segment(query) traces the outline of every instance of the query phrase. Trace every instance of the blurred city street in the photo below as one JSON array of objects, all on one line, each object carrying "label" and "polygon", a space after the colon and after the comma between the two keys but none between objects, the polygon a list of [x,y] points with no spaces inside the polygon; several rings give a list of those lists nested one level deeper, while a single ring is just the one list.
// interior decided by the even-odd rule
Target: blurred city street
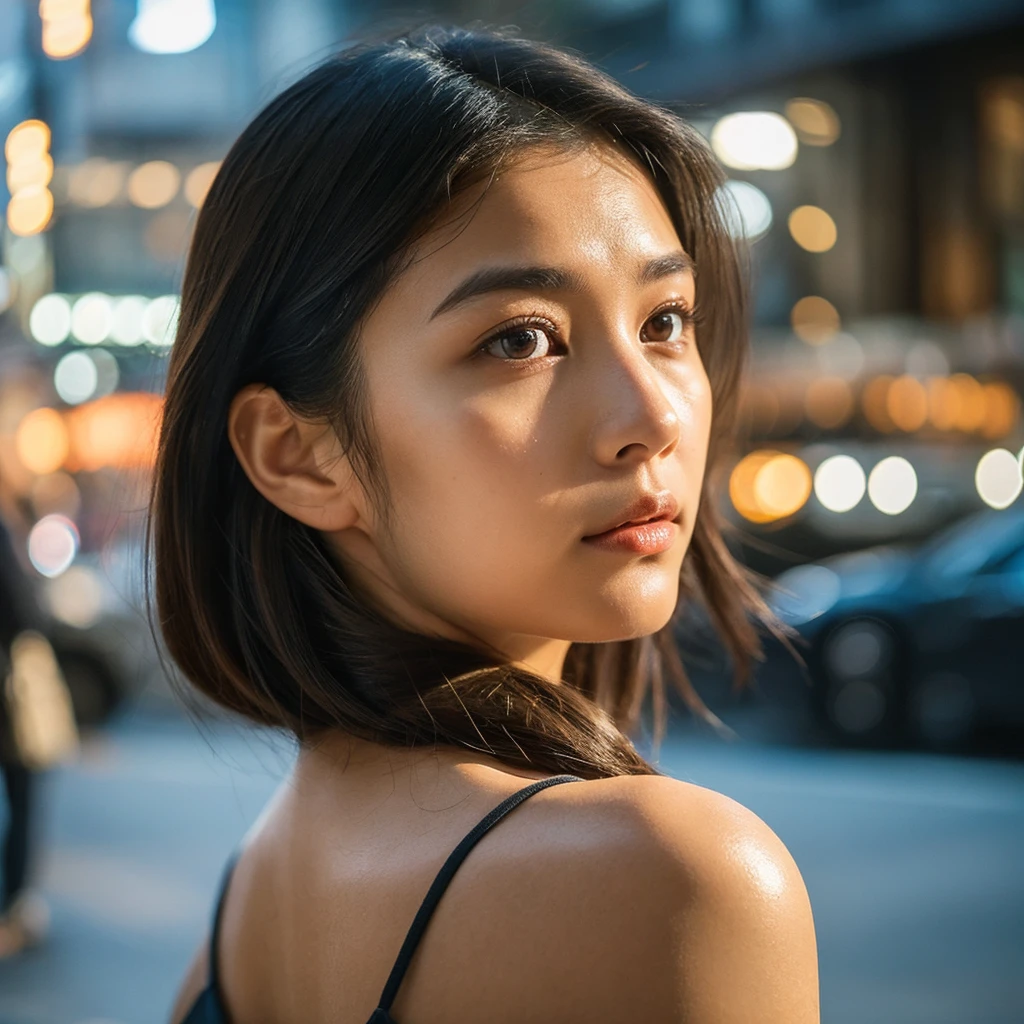
[{"label": "blurred city street", "polygon": [[[671,775],[727,793],[757,812],[787,844],[803,872],[813,903],[819,944],[823,1020],[828,1024],[1007,1024],[1024,1020],[1024,987],[1019,968],[1024,958],[1024,764],[920,755],[790,749],[677,737],[665,741],[660,766]],[[13,1024],[154,1024],[165,1020],[176,985],[204,929],[221,865],[291,762],[288,745],[224,724],[198,728],[180,717],[134,715],[87,745],[81,763],[50,778],[42,887],[54,910],[51,943],[16,962],[0,965],[0,1023]]]}]

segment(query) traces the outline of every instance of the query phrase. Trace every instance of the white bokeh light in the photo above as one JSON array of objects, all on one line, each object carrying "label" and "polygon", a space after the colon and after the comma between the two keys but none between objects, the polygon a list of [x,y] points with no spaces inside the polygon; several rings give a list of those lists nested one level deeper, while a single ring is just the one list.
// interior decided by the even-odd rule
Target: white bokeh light
[{"label": "white bokeh light", "polygon": [[717,192],[726,225],[732,237],[755,241],[765,235],[772,224],[773,216],[771,204],[764,192],[748,182],[730,179],[723,184]]},{"label": "white bokeh light", "polygon": [[819,465],[814,476],[814,492],[819,502],[828,510],[839,513],[850,511],[861,501],[866,490],[866,475],[860,463],[850,455],[837,455],[826,459]]},{"label": "white bokeh light", "polygon": [[120,378],[120,367],[114,355],[106,349],[98,349],[91,352],[90,356],[96,368],[97,374],[97,383],[95,397],[100,397],[110,394],[117,388]]},{"label": "white bokeh light", "polygon": [[215,30],[217,19],[213,0],[138,0],[136,16],[129,28],[128,36],[132,44],[143,52],[161,54],[185,53],[197,48],[207,41]]},{"label": "white bokeh light", "polygon": [[149,300],[141,296],[130,295],[119,298],[114,302],[110,334],[110,339],[117,344],[125,347],[136,346],[142,343],[145,339],[143,331],[143,321]]},{"label": "white bokeh light", "polygon": [[99,381],[96,363],[92,359],[90,353],[76,351],[67,354],[58,362],[54,372],[54,386],[61,399],[69,405],[75,405],[87,401],[95,395]]},{"label": "white bokeh light", "polygon": [[35,341],[46,346],[56,346],[65,341],[70,334],[72,320],[71,305],[66,297],[59,294],[51,293],[40,298],[34,305],[30,314],[29,323],[30,332]]},{"label": "white bokeh light", "polygon": [[979,495],[986,504],[995,509],[1005,509],[1015,501],[1024,487],[1020,462],[1009,450],[1000,448],[991,450],[981,457],[976,468],[975,483]]},{"label": "white bokeh light", "polygon": [[79,535],[74,523],[64,515],[52,514],[43,517],[31,529],[28,539],[28,553],[31,564],[41,575],[52,578],[59,576],[69,568],[77,553],[79,542]]},{"label": "white bokeh light", "polygon": [[742,112],[726,115],[717,122],[711,132],[711,144],[717,156],[726,166],[743,170],[780,170],[790,167],[795,161],[799,149],[795,132],[787,120],[776,112],[756,112]]},{"label": "white bokeh light", "polygon": [[71,332],[76,339],[84,344],[93,345],[101,343],[109,336],[112,319],[112,303],[110,297],[102,293],[94,292],[82,296],[72,305]]},{"label": "white bokeh light", "polygon": [[143,333],[146,340],[155,346],[168,347],[173,344],[179,310],[179,301],[176,295],[165,295],[154,299],[148,303],[143,318]]},{"label": "white bokeh light", "polygon": [[872,470],[869,476],[867,489],[872,504],[880,511],[888,515],[897,515],[908,509],[916,497],[918,486],[916,473],[910,462],[900,456],[891,456],[880,461]]}]

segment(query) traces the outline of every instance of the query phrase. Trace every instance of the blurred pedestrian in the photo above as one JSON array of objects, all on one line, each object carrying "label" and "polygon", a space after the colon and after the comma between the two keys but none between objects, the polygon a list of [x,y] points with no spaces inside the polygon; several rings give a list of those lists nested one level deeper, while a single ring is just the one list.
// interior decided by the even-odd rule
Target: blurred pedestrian
[{"label": "blurred pedestrian", "polygon": [[225,158],[196,219],[171,357],[152,504],[157,609],[167,646],[188,680],[223,707],[296,735],[297,765],[225,871],[212,927],[182,985],[173,1020],[196,1024],[254,1021],[660,1021],[818,1022],[817,958],[807,890],[788,850],[762,820],[723,796],[664,776],[629,741],[646,694],[663,713],[667,677],[695,707],[670,627],[679,599],[706,602],[741,671],[760,650],[751,616],[778,627],[723,543],[714,500],[701,497],[706,468],[729,440],[746,343],[742,268],[721,204],[722,172],[698,131],[625,89],[576,56],[503,33],[435,29],[341,51],[282,93],[248,126]]},{"label": "blurred pedestrian", "polygon": [[36,841],[40,772],[65,756],[78,744],[64,683],[49,643],[38,630],[42,620],[31,590],[13,550],[9,531],[0,519],[0,723],[0,770],[3,776],[8,812],[3,836],[0,887],[0,958],[6,958],[42,941],[48,928],[49,915],[45,900],[28,886],[38,858]]}]

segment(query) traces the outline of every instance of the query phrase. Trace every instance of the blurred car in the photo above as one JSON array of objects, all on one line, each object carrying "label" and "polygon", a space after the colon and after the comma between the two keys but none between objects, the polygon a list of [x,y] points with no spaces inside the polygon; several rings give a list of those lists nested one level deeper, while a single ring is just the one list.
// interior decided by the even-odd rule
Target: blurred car
[{"label": "blurred car", "polygon": [[846,741],[870,744],[914,741],[931,746],[952,746],[967,740],[977,728],[991,725],[1024,732],[1024,508],[980,512],[953,525],[919,548],[877,547],[794,568],[777,577],[771,603],[777,615],[801,632],[811,681],[813,710],[834,736]]}]

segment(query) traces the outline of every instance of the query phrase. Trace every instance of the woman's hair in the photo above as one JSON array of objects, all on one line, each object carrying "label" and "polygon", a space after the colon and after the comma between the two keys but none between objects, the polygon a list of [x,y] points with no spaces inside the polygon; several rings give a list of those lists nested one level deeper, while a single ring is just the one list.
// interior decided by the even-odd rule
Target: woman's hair
[{"label": "woman's hair", "polygon": [[[504,662],[485,649],[401,629],[356,595],[319,532],[286,515],[255,490],[233,453],[226,429],[230,401],[241,388],[256,381],[273,388],[298,415],[330,421],[374,501],[386,511],[387,483],[380,471],[359,360],[359,328],[425,231],[443,215],[452,198],[531,146],[573,147],[598,140],[627,154],[649,173],[698,272],[703,321],[698,338],[714,397],[708,472],[731,433],[747,341],[743,270],[717,200],[722,174],[700,135],[673,115],[636,97],[577,56],[503,33],[432,28],[394,39],[356,46],[331,57],[269,103],[233,144],[201,208],[187,261],[151,497],[149,540],[153,545],[156,610],[168,650],[189,680],[212,700],[259,723],[288,728],[304,743],[332,729],[391,746],[451,745],[485,753],[511,766],[591,777],[657,773],[628,739],[650,694],[660,742],[666,715],[665,677],[672,680],[690,707],[712,719],[687,680],[670,625],[651,637],[615,642],[571,645],[562,686]],[[766,619],[765,603],[723,543],[713,488],[705,486],[682,576],[680,601],[702,600],[733,658],[739,682],[761,647],[750,614]]]}]

